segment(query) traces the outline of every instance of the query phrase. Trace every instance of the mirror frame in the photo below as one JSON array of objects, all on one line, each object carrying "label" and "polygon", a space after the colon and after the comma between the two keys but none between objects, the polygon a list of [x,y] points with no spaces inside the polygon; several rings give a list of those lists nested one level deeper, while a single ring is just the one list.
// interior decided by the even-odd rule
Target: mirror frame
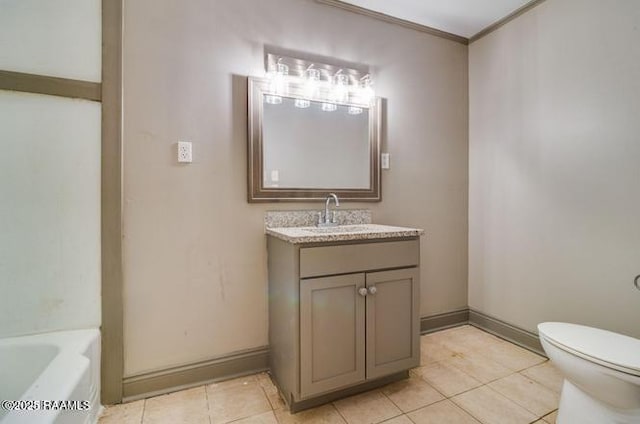
[{"label": "mirror frame", "polygon": [[[263,149],[263,136],[262,132],[263,112],[263,95],[268,89],[268,80],[264,78],[248,77],[248,84],[248,201],[252,203],[263,202],[295,202],[324,200],[329,192],[336,193],[341,200],[345,200],[369,202],[381,202],[380,159],[381,125],[381,99],[376,96],[374,104],[369,108],[369,151],[370,183],[368,188],[350,189],[330,187],[324,188],[281,188],[264,186]],[[292,82],[289,85],[289,94],[285,97],[296,98],[302,97],[303,86]]]}]

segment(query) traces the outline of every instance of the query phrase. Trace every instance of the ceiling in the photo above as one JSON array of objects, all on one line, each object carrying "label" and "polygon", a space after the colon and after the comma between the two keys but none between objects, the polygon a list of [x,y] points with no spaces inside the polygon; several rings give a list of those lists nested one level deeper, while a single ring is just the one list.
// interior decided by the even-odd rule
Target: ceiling
[{"label": "ceiling", "polygon": [[392,0],[343,0],[343,2],[401,19],[464,37],[469,38],[530,2],[530,0]]}]

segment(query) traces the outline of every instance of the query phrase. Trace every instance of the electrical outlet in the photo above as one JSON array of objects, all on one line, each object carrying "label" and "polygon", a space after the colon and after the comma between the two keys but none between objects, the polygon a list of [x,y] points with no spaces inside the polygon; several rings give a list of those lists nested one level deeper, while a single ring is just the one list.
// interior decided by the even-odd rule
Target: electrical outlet
[{"label": "electrical outlet", "polygon": [[192,142],[180,141],[178,143],[178,163],[191,163],[193,159],[192,156]]},{"label": "electrical outlet", "polygon": [[390,169],[390,154],[388,153],[382,153],[381,156],[381,168],[384,169]]}]

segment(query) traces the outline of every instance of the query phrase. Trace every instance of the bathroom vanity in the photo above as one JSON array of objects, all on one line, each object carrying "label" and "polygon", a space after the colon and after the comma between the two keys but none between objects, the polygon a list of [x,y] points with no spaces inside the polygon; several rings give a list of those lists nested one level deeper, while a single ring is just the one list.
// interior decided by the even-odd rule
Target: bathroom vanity
[{"label": "bathroom vanity", "polygon": [[419,365],[420,357],[419,328],[419,238],[423,230],[368,224],[338,226],[331,228],[301,227],[267,228],[269,283],[269,312],[270,364],[272,376],[284,399],[293,412],[407,377],[409,369]]}]

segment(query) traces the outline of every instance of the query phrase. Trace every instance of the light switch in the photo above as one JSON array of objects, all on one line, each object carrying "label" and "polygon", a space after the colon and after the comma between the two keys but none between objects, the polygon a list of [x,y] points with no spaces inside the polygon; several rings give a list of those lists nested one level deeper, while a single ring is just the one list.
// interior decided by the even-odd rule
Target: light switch
[{"label": "light switch", "polygon": [[192,156],[192,143],[185,141],[178,141],[178,163],[191,163],[193,159]]},{"label": "light switch", "polygon": [[384,169],[390,169],[390,154],[388,153],[382,153],[381,156],[381,168]]},{"label": "light switch", "polygon": [[276,183],[279,182],[279,170],[272,170],[271,173],[271,181]]}]

